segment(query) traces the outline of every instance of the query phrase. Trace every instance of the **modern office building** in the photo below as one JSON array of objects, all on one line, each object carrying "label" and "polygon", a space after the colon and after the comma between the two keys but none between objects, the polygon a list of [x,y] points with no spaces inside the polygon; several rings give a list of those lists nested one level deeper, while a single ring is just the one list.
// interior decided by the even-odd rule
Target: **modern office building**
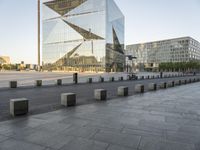
[{"label": "modern office building", "polygon": [[161,62],[188,62],[194,60],[200,60],[200,43],[196,40],[190,37],[182,37],[180,38],[171,39],[158,41],[143,43],[135,44],[131,45],[127,45],[126,49],[126,53],[127,55],[131,55],[138,58],[135,61],[134,65],[138,65],[140,69],[150,69],[157,68]]},{"label": "modern office building", "polygon": [[0,64],[10,64],[11,62],[10,61],[10,57],[8,56],[0,56]]},{"label": "modern office building", "polygon": [[43,70],[54,70],[77,71],[85,72],[86,71],[104,72],[119,71],[123,71],[125,65],[124,44],[124,16],[118,7],[113,0],[43,0],[42,7],[43,5],[43,47],[42,54]]}]

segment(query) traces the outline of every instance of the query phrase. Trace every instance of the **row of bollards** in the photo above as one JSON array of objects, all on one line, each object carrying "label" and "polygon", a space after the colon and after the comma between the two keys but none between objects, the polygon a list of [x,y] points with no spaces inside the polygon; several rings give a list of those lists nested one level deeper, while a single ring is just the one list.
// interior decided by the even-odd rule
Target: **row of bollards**
[{"label": "row of bollards", "polygon": [[[22,98],[18,99],[11,99],[10,102],[10,113],[12,116],[23,115],[28,113],[29,109],[29,100],[25,98]],[[148,86],[148,90],[151,91],[155,91],[159,88],[158,87],[161,89],[166,89],[169,87],[173,87],[187,84],[188,83],[199,82],[200,80],[200,78],[196,78],[192,79],[191,78],[187,80],[181,80],[166,82],[162,82],[158,85],[155,83],[149,83]],[[74,93],[62,93],[61,96],[61,105],[68,107],[77,105],[76,104],[76,94]],[[107,90],[103,89],[95,89],[94,92],[94,99],[98,100],[103,101],[107,99]],[[129,90],[127,86],[119,86],[117,90],[117,95],[120,96],[128,96],[129,94]],[[143,84],[137,84],[134,89],[135,91],[135,93],[143,93],[145,92],[145,88]],[[42,84],[41,80],[38,80],[37,85],[37,86],[41,86]],[[62,82],[58,80],[58,84],[62,84]],[[14,82],[12,86],[16,85],[14,84]],[[87,81],[90,82],[91,82],[91,80]]]},{"label": "row of bollards", "polygon": [[[174,77],[183,77],[183,75],[166,75],[162,77],[160,75],[154,76],[155,75],[151,76],[143,76],[139,77],[135,75],[128,75],[127,78],[127,80],[138,80],[153,79],[165,78]],[[13,88],[17,88],[18,86],[17,81],[10,81],[10,86],[8,87]],[[73,82],[74,84],[78,84],[78,75],[79,74],[75,73],[73,75]],[[35,86],[37,87],[41,87],[43,84],[42,80],[36,80],[35,82]],[[55,82],[56,85],[60,86],[64,83],[62,83],[62,79],[57,79]],[[92,82],[93,84],[93,78],[89,77],[86,82],[91,84]],[[100,76],[98,81],[101,82],[105,82],[104,77]],[[109,80],[109,82],[113,82],[116,81],[115,78],[116,77],[110,77]],[[122,76],[120,77],[118,77],[118,81],[124,81],[124,77]]]}]

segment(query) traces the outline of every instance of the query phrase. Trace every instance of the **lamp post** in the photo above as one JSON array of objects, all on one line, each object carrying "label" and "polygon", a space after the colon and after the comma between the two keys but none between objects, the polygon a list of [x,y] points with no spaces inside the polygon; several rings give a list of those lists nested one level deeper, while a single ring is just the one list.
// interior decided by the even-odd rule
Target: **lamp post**
[{"label": "lamp post", "polygon": [[40,71],[40,0],[38,0],[38,71]]}]

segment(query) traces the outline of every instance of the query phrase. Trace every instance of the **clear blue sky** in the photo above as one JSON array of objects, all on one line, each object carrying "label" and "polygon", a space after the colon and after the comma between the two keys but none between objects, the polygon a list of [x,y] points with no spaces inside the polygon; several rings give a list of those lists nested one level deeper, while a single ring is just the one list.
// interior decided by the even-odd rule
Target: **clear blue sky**
[{"label": "clear blue sky", "polygon": [[[126,18],[126,44],[131,44],[156,40],[185,36],[190,36],[200,41],[200,0],[115,0],[124,14]],[[27,63],[37,63],[37,0],[0,0],[0,55],[7,55],[11,56],[12,62],[19,62],[23,59]]]}]

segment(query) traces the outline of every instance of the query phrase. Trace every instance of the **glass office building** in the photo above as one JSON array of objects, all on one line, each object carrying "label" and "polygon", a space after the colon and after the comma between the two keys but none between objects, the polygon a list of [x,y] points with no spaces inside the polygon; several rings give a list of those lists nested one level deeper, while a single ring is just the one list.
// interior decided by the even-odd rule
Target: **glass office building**
[{"label": "glass office building", "polygon": [[43,0],[43,49],[42,53],[43,63],[43,70],[54,70],[75,71],[86,72],[84,71],[104,72],[108,72],[115,71],[113,72],[123,71],[125,65],[124,44],[124,16],[119,9],[113,0]]},{"label": "glass office building", "polygon": [[158,67],[160,63],[173,62],[180,62],[199,61],[200,59],[200,43],[196,40],[190,37],[179,37],[181,38],[169,39],[165,40],[142,43],[130,45],[127,45],[126,49],[126,53],[127,55],[131,55],[137,58],[134,63],[137,64],[144,66],[143,68],[148,68],[152,69],[154,68],[158,68]]}]

